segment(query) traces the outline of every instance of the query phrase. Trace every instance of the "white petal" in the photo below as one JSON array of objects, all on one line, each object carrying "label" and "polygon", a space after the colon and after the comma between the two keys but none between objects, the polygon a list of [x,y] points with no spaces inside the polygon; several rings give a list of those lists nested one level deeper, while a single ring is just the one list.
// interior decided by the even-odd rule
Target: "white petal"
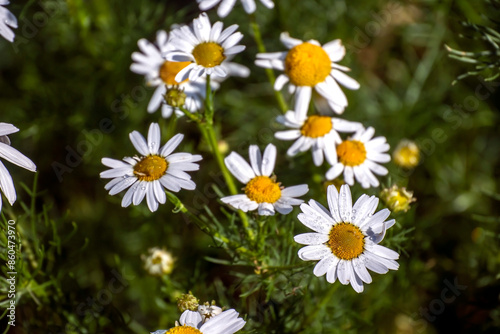
[{"label": "white petal", "polygon": [[313,162],[315,166],[321,166],[324,160],[323,151],[323,149],[318,147],[318,145],[313,145],[313,149],[311,150],[313,158]]},{"label": "white petal", "polygon": [[281,41],[283,45],[289,49],[293,48],[293,47],[303,43],[301,40],[290,37],[289,33],[287,32],[282,32],[280,35],[280,41]]},{"label": "white petal", "polygon": [[135,177],[128,177],[121,180],[121,181],[117,183],[109,190],[109,194],[112,195],[114,195],[120,192],[134,184],[137,180],[137,178]]},{"label": "white petal", "polygon": [[338,202],[339,204],[339,196],[338,191],[335,185],[329,185],[327,189],[327,196],[328,204],[330,211],[331,214],[335,222],[341,222],[342,220],[340,216]]},{"label": "white petal", "polygon": [[[11,175],[10,174],[2,162],[0,160],[0,189],[2,190],[10,205],[13,205],[16,200],[16,193]],[[1,197],[0,200],[1,202]]]},{"label": "white petal", "polygon": [[352,263],[353,262],[347,262],[346,267],[346,271],[347,269],[350,277],[349,281],[354,290],[358,293],[359,293],[363,292],[364,288],[362,280],[357,276],[353,268]]},{"label": "white petal", "polygon": [[219,17],[223,18],[227,16],[234,6],[236,0],[223,0],[218,9],[217,13]]},{"label": "white petal", "polygon": [[290,197],[299,197],[305,195],[309,190],[308,185],[306,184],[301,184],[303,185],[299,185],[288,187],[287,187],[281,191],[281,195],[283,196]]},{"label": "white petal", "polygon": [[299,258],[305,261],[314,260],[319,260],[326,256],[330,254],[331,256],[331,251],[327,246],[323,245],[309,245],[311,246],[306,246],[300,249],[299,248],[298,254]]},{"label": "white petal", "polygon": [[296,235],[294,238],[295,242],[306,245],[317,245],[326,243],[329,239],[329,237],[327,234],[315,233],[304,233],[302,234]]},{"label": "white petal", "polygon": [[338,269],[338,264],[340,261],[341,260],[335,257],[334,258],[333,264],[329,267],[327,272],[326,274],[326,278],[329,283],[333,284],[336,280],[338,276],[337,277]]},{"label": "white petal", "polygon": [[399,259],[399,254],[396,252],[390,249],[380,245],[375,244],[373,245],[367,245],[367,249],[374,254],[387,259],[395,260]]},{"label": "white petal", "polygon": [[338,163],[334,165],[329,169],[326,174],[326,178],[329,180],[332,180],[336,178],[342,173],[344,169],[344,165],[340,163]]},{"label": "white petal", "polygon": [[350,189],[348,185],[342,185],[339,194],[339,211],[341,219],[345,222],[350,222],[351,220],[352,206],[352,199]]},{"label": "white petal", "polygon": [[357,81],[348,76],[344,73],[336,69],[333,69],[330,74],[335,78],[335,80],[345,87],[352,90],[356,90],[359,89],[360,85]]},{"label": "white petal", "polygon": [[148,142],[149,152],[152,154],[157,154],[160,146],[161,137],[160,128],[158,124],[156,123],[151,123],[148,133]]},{"label": "white petal", "polygon": [[4,143],[0,143],[0,157],[16,165],[31,171],[36,172],[36,166],[31,160],[16,149]]},{"label": "white petal", "polygon": [[340,260],[338,265],[337,266],[337,272],[339,281],[344,285],[347,285],[349,282],[350,277],[350,273],[346,267],[348,263],[347,264],[345,260]]},{"label": "white petal", "polygon": [[297,119],[305,119],[308,112],[309,107],[311,99],[312,92],[312,88],[308,86],[298,86],[297,89],[295,99],[296,97],[295,107],[295,111],[297,114]]},{"label": "white petal", "polygon": [[135,187],[130,187],[127,191],[122,199],[121,206],[124,207],[128,207],[131,203],[132,205],[132,199],[137,188]]},{"label": "white petal", "polygon": [[256,8],[256,5],[254,0],[243,0],[242,3],[244,9],[246,13],[250,14],[255,12]]},{"label": "white petal", "polygon": [[110,169],[100,173],[100,177],[103,178],[114,178],[126,176],[131,176],[133,175],[133,171],[131,167],[127,165],[127,167],[116,168]]},{"label": "white petal", "polygon": [[175,81],[180,82],[182,82],[189,78],[191,70],[192,71],[197,65],[194,63],[192,63],[190,64],[178,72],[175,78]]},{"label": "white petal", "polygon": [[157,87],[152,96],[149,103],[148,102],[147,110],[150,114],[157,110],[162,103],[164,99],[163,95],[166,93],[166,86],[162,84]]},{"label": "white petal", "polygon": [[205,11],[212,8],[213,7],[221,1],[222,0],[197,0],[197,1],[199,4],[199,8],[201,11]]},{"label": "white petal", "polygon": [[181,325],[185,325],[190,326],[195,328],[199,328],[201,325],[203,320],[201,314],[198,312],[187,310],[181,314],[179,321]]},{"label": "white petal", "polygon": [[146,183],[146,197],[148,208],[149,208],[151,212],[155,212],[158,209],[159,205],[158,201],[156,199],[153,187],[153,185],[150,181],[149,183]]},{"label": "white petal", "polygon": [[133,131],[133,132],[129,134],[130,139],[133,145],[139,153],[145,156],[149,155],[149,149],[146,141],[144,137],[137,131]]},{"label": "white petal", "polygon": [[285,131],[279,131],[275,133],[275,138],[282,140],[293,140],[298,138],[302,135],[301,134],[300,130],[289,130]]},{"label": "white petal", "polygon": [[245,184],[249,182],[253,178],[256,176],[251,167],[239,154],[235,152],[231,152],[231,154],[224,159],[226,165],[229,170],[240,182]]},{"label": "white petal", "polygon": [[145,197],[147,188],[145,182],[139,182],[133,187],[136,187],[132,200],[133,204],[136,205],[140,204],[144,198]]},{"label": "white petal", "polygon": [[345,54],[345,48],[342,44],[340,39],[336,39],[323,45],[324,46],[322,48],[326,51],[330,58],[332,62],[337,62],[343,59],[343,58]]},{"label": "white petal", "polygon": [[313,273],[314,275],[318,277],[322,276],[327,273],[330,269],[335,268],[336,268],[336,266],[339,261],[339,259],[332,254],[329,254],[324,257],[318,262],[314,268]]},{"label": "white petal", "polygon": [[368,195],[362,195],[356,202],[353,207],[353,223],[361,228],[366,222],[367,218],[373,214],[378,206],[379,200],[377,197],[373,196],[369,197]]},{"label": "white petal", "polygon": [[239,315],[234,309],[230,309],[223,312],[216,316],[209,319],[199,328],[201,333],[206,334],[231,334],[236,332],[245,326],[245,321],[237,316]]},{"label": "white petal", "polygon": [[275,214],[274,207],[271,203],[260,203],[258,209],[258,214],[261,215],[266,216],[270,216]]},{"label": "white petal", "polygon": [[285,84],[289,82],[289,77],[284,74],[280,74],[277,78],[274,85],[274,90],[279,91],[282,89]]},{"label": "white petal", "polygon": [[173,137],[161,148],[160,153],[161,156],[166,157],[170,155],[178,146],[182,140],[183,140],[184,136],[183,134],[177,134]]},{"label": "white petal", "polygon": [[155,196],[157,200],[160,204],[164,204],[166,201],[166,195],[162,187],[161,188],[161,183],[158,181],[153,181],[152,186],[153,184],[153,189]]},{"label": "white petal", "polygon": [[366,268],[364,264],[360,259],[361,258],[356,258],[352,260],[353,267],[356,274],[360,277],[363,282],[368,283],[368,284],[372,282],[372,280],[371,276]]},{"label": "white petal", "polygon": [[0,122],[0,136],[3,136],[11,134],[19,131],[19,129],[13,125],[9,123],[6,123]]},{"label": "white petal", "polygon": [[262,175],[261,169],[262,157],[260,150],[257,145],[250,145],[249,148],[249,157],[252,169],[257,176]]},{"label": "white petal", "polygon": [[264,152],[261,167],[262,175],[266,176],[270,176],[272,173],[274,169],[276,160],[277,152],[276,147],[272,144],[268,144]]}]

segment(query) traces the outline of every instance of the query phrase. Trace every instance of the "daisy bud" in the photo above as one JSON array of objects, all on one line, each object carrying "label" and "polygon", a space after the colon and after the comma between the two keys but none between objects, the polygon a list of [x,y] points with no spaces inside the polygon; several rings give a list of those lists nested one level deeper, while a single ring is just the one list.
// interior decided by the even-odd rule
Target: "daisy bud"
[{"label": "daisy bud", "polygon": [[398,166],[411,169],[416,167],[420,161],[420,151],[418,147],[415,142],[408,140],[404,139],[400,141],[400,142],[395,149],[393,153],[393,157],[394,161]]},{"label": "daisy bud", "polygon": [[177,86],[174,86],[170,88],[167,88],[166,94],[164,95],[165,101],[169,106],[176,108],[180,108],[184,106],[185,104],[187,95],[184,92],[184,91]]},{"label": "daisy bud", "polygon": [[399,188],[397,185],[394,185],[390,188],[386,188],[382,190],[380,194],[380,198],[384,201],[389,209],[394,212],[401,212],[399,211],[407,212],[410,208],[410,204],[416,201],[416,198],[413,197],[413,192],[409,191],[404,187]]}]

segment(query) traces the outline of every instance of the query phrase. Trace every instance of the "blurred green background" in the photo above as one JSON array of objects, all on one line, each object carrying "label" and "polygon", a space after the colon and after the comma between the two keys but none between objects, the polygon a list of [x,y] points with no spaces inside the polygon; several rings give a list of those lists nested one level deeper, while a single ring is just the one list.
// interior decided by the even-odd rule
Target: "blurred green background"
[{"label": "blurred green background", "polygon": [[[13,1],[7,8],[19,18],[14,44],[0,38],[0,122],[12,123],[22,131],[11,136],[12,145],[31,158],[38,166],[36,195],[32,202],[33,174],[9,164],[19,198],[12,209],[4,200],[3,217],[16,220],[22,245],[18,268],[17,324],[8,333],[144,333],[172,326],[179,317],[174,296],[191,290],[198,298],[236,309],[249,322],[242,332],[255,333],[496,333],[500,328],[499,162],[500,142],[498,80],[487,84],[477,75],[450,85],[457,76],[471,69],[471,65],[448,58],[445,44],[459,50],[480,51],[486,43],[469,38],[473,35],[460,24],[462,20],[499,28],[488,16],[498,16],[489,3],[481,1],[400,1],[277,0],[273,12],[258,3],[257,17],[268,52],[283,51],[278,35],[283,31],[303,40],[316,39],[322,44],[340,37],[348,51],[342,63],[361,84],[360,91],[346,91],[350,105],[341,117],[375,127],[377,135],[385,135],[393,149],[403,137],[416,141],[422,151],[422,163],[410,174],[389,162],[390,176],[382,180],[384,187],[396,183],[411,189],[419,200],[407,214],[394,214],[397,224],[381,244],[400,252],[400,270],[383,275],[373,274],[374,282],[358,295],[350,287],[338,286],[329,302],[317,308],[330,285],[312,274],[313,263],[302,263],[295,255],[299,247],[291,237],[306,230],[296,221],[297,209],[284,220],[272,220],[268,225],[280,232],[268,241],[282,246],[270,258],[276,260],[289,253],[286,263],[304,265],[300,271],[255,275],[252,265],[226,266],[206,258],[231,259],[182,214],[172,213],[173,205],[168,202],[152,215],[145,204],[121,209],[121,196],[109,196],[104,189],[102,157],[122,158],[136,153],[127,136],[133,129],[145,134],[150,122],[159,122],[165,130],[171,120],[162,120],[159,112],[150,115],[145,110],[153,89],[145,86],[143,78],[130,71],[131,53],[138,50],[137,42],[141,37],[153,41],[157,30],[168,30],[173,23],[189,23],[199,12],[195,1],[40,0],[36,1]],[[273,119],[280,113],[264,71],[253,64],[258,49],[251,36],[250,21],[239,3],[223,24],[239,23],[247,49],[233,60],[251,68],[249,79],[229,78],[216,94],[216,119],[222,135],[232,149],[247,157],[248,144],[276,144],[281,155],[275,170],[284,186],[307,182],[311,190],[305,197],[327,203],[324,187],[326,166],[314,167],[309,153],[291,160],[284,154],[291,143],[274,140],[273,134],[279,127]],[[175,131],[187,135],[178,150],[202,153],[201,171],[192,174],[198,190],[179,193],[179,197],[197,215],[208,205],[223,224],[229,224],[220,210],[211,184],[228,193],[220,179],[213,177],[218,168],[195,126],[181,118]],[[162,279],[148,275],[140,258],[153,246],[166,247],[177,259],[173,273]],[[445,290],[451,281],[460,285],[455,297]],[[352,189],[356,198],[364,191],[358,186]],[[215,11],[208,12],[213,22],[217,19]],[[293,321],[314,314],[299,324]],[[162,132],[164,141],[174,134]],[[4,316],[0,328],[8,323]]]}]

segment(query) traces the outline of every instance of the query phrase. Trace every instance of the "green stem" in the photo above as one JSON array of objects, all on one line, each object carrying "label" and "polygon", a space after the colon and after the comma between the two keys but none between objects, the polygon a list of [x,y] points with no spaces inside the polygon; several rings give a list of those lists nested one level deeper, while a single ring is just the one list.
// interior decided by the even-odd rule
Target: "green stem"
[{"label": "green stem", "polygon": [[314,312],[311,313],[306,319],[301,327],[302,328],[308,328],[311,323],[316,320],[318,313],[324,308],[327,303],[329,303],[335,292],[340,284],[339,283],[331,285],[328,290],[320,302],[317,306]]},{"label": "green stem", "polygon": [[173,211],[176,213],[181,212],[185,214],[205,233],[215,239],[217,239],[234,249],[238,249],[239,252],[245,253],[249,253],[248,249],[233,242],[226,237],[221,235],[217,232],[213,231],[207,224],[196,215],[192,213],[187,209],[179,198],[174,194],[168,191],[166,191],[167,198],[175,207]]},{"label": "green stem", "polygon": [[177,119],[178,118],[175,114],[175,110],[174,109],[173,114],[168,121],[167,128],[167,138],[171,138],[175,133],[176,129]]},{"label": "green stem", "polygon": [[[206,87],[205,110],[205,120],[197,119],[197,123],[202,134],[210,148],[217,162],[222,173],[231,195],[238,195],[238,190],[231,175],[224,162],[224,158],[221,152],[220,152],[213,124],[214,109],[213,100],[213,94],[210,83],[210,76],[207,75]],[[254,241],[254,233],[250,227],[248,218],[245,212],[238,210],[238,213],[241,219],[244,228],[250,240]]]},{"label": "green stem", "polygon": [[[258,48],[259,53],[266,53],[266,49],[263,42],[259,24],[257,22],[255,14],[249,14],[251,23],[250,24],[253,31],[253,36]],[[273,89],[276,98],[280,108],[283,113],[285,113],[288,111],[288,107],[285,101],[281,92],[274,89],[274,85],[276,80],[273,69],[267,68],[265,70],[269,81]]]},{"label": "green stem", "polygon": [[[210,147],[213,154],[217,162],[225,180],[231,195],[237,195],[238,191],[233,178],[226,166],[224,162],[224,158],[218,147],[217,140],[213,125],[206,123],[198,123],[201,132]],[[250,240],[254,240],[254,234],[249,225],[249,221],[247,216],[245,212],[238,210],[238,213],[241,219],[243,226],[247,233]]]}]

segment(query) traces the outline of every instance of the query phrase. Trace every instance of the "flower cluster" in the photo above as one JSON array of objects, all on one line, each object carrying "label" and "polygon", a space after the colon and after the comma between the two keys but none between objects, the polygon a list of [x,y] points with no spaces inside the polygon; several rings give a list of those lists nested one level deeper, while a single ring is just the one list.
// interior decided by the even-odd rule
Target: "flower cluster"
[{"label": "flower cluster", "polygon": [[[234,57],[245,50],[237,24],[226,27],[219,21],[212,24],[206,13],[201,13],[190,25],[174,25],[170,32],[158,30],[154,44],[142,38],[138,43],[140,51],[132,54],[133,64],[129,67],[133,72],[143,75],[147,84],[156,88],[146,110],[151,113],[161,108],[163,118],[184,115],[197,125],[210,148],[227,183],[229,194],[220,198],[221,202],[237,211],[250,240],[253,236],[246,212],[256,211],[260,222],[265,222],[266,216],[290,214],[297,205],[302,211],[296,218],[314,232],[295,235],[294,241],[305,246],[298,251],[298,257],[305,261],[318,261],[313,270],[315,276],[324,276],[332,284],[338,279],[343,285],[350,284],[358,294],[373,280],[368,270],[381,274],[398,269],[398,253],[379,244],[396,220],[387,220],[391,212],[388,208],[376,212],[379,201],[378,197],[362,194],[353,205],[350,187],[358,184],[363,188],[377,187],[381,184],[377,176],[388,175],[388,169],[381,164],[390,162],[389,145],[385,137],[376,135],[373,127],[340,118],[349,105],[342,87],[356,91],[361,85],[345,73],[351,69],[339,64],[347,52],[341,41],[337,39],[322,45],[316,40],[302,41],[282,32],[280,39],[288,51],[256,54],[255,64],[266,69],[284,71],[273,84],[277,93],[287,84],[294,101],[292,109],[277,117],[277,122],[287,128],[275,133],[276,139],[294,141],[286,152],[291,158],[311,149],[314,166],[330,165],[324,178],[344,183],[339,192],[333,184],[327,188],[328,209],[312,199],[306,204],[301,198],[309,191],[308,183],[283,187],[274,171],[279,153],[275,145],[269,143],[262,153],[257,145],[249,145],[247,160],[234,151],[225,157],[220,151],[214,127],[213,92],[230,76],[248,77],[249,69],[231,61]],[[129,137],[139,155],[118,160],[103,157],[102,163],[111,169],[101,172],[101,178],[112,179],[104,186],[111,196],[127,189],[121,206],[138,205],[145,197],[150,211],[154,211],[169,198],[176,206],[171,193],[182,189],[194,190],[196,186],[188,173],[199,169],[200,154],[173,153],[183,139],[183,134],[177,134],[160,147],[161,137],[159,124],[152,122],[146,139],[136,130]],[[167,330],[158,330],[153,334],[208,333],[233,333],[241,329],[246,323],[233,308],[225,311],[213,304],[198,305],[198,299],[189,294],[178,300],[183,312],[175,327]],[[149,257],[144,256],[145,267],[152,275],[170,274],[173,262],[171,255],[160,249],[151,249]],[[223,18],[232,10],[236,0],[198,0],[200,9],[207,10],[219,4],[218,15]],[[407,210],[411,199],[404,202],[405,189],[397,200],[387,198],[395,194],[394,188],[392,192],[382,192],[385,201],[392,210]],[[311,112],[311,102],[325,103],[329,106],[329,112]],[[256,10],[255,0],[241,0],[246,13],[252,13]],[[401,153],[408,165],[416,166],[409,154]],[[241,193],[237,190],[232,176],[244,185]],[[261,1],[269,9],[274,6],[272,0]],[[343,174],[343,181],[337,180]]]}]

